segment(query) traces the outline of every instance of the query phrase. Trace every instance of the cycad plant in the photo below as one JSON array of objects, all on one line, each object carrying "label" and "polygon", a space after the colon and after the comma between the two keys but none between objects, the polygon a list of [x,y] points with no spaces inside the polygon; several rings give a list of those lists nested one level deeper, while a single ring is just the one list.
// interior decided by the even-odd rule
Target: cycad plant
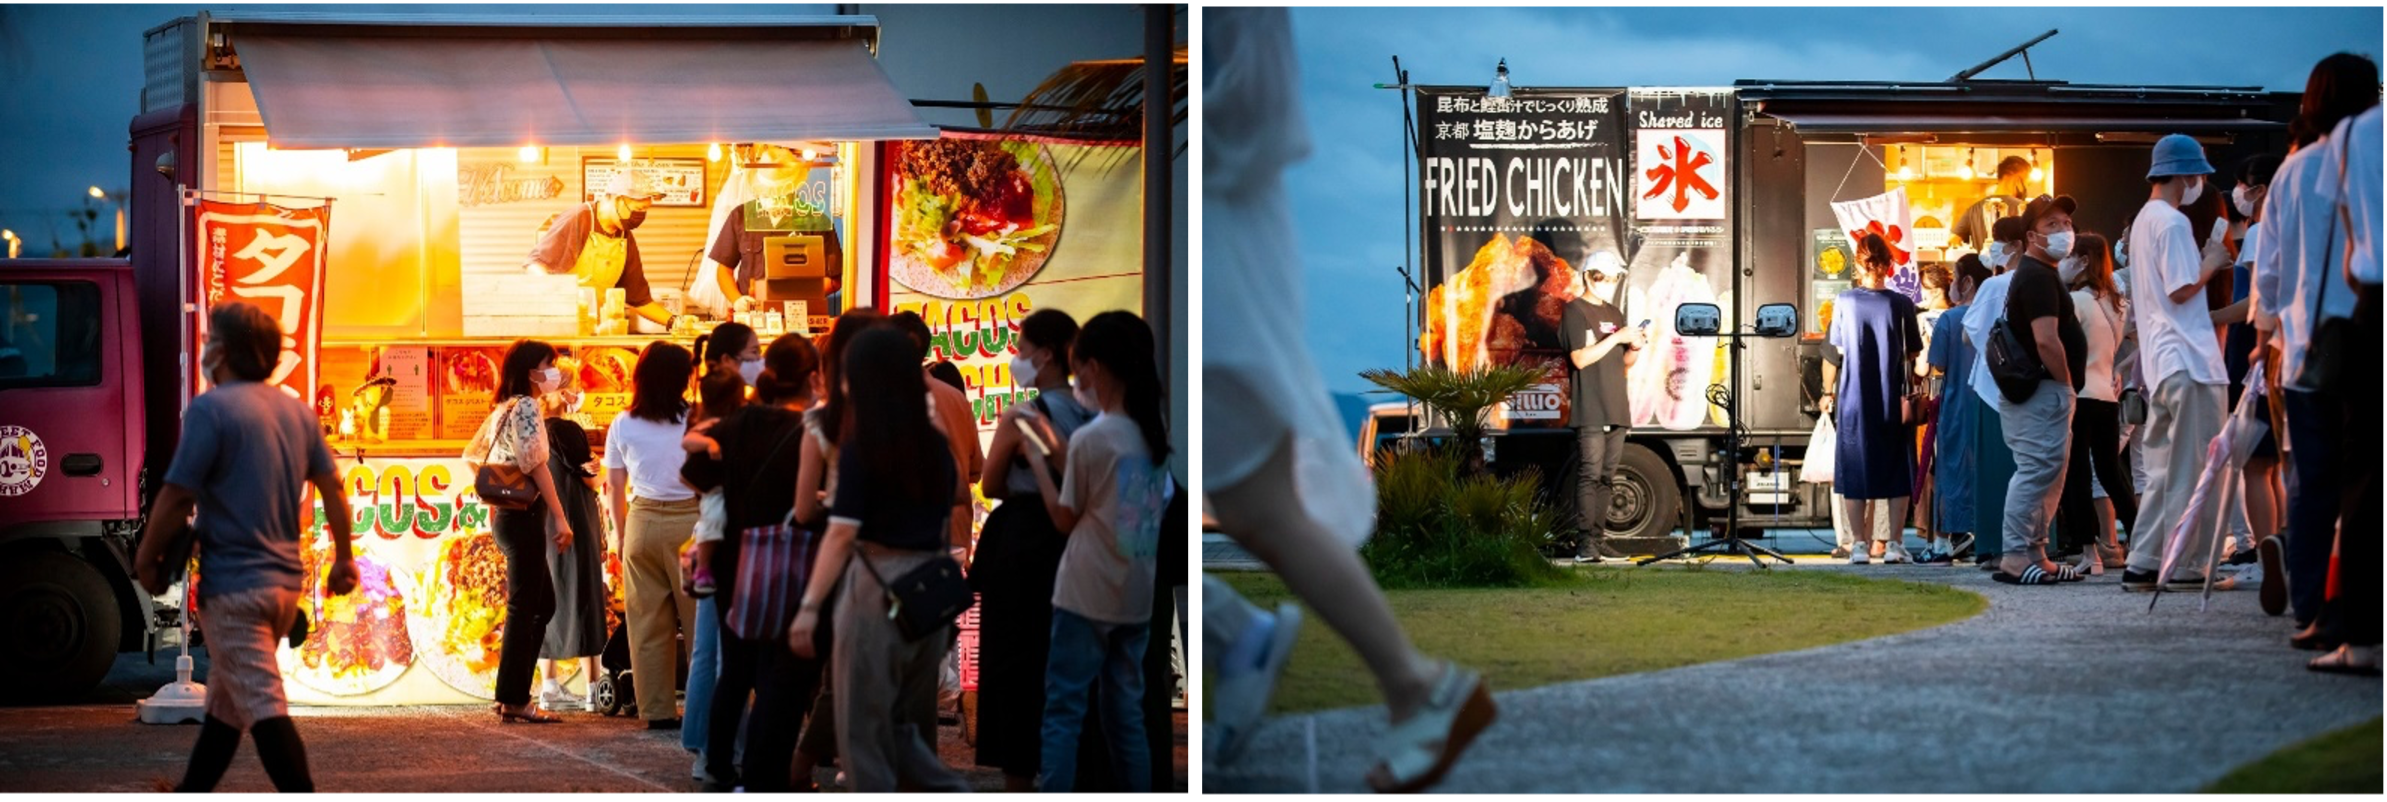
[{"label": "cycad plant", "polygon": [[1513,365],[1484,366],[1461,370],[1429,364],[1402,371],[1371,369],[1360,372],[1362,377],[1389,391],[1410,397],[1441,413],[1453,434],[1453,448],[1464,449],[1469,474],[1480,472],[1484,463],[1481,446],[1491,409],[1512,395],[1543,381],[1544,373],[1540,369]]}]

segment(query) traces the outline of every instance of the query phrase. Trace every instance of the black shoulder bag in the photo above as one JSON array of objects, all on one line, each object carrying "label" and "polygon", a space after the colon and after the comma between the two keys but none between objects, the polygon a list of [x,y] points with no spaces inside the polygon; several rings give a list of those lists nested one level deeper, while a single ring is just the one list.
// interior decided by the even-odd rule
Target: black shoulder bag
[{"label": "black shoulder bag", "polygon": [[2023,346],[2014,332],[2009,315],[2013,299],[2009,293],[2004,309],[1993,325],[1985,349],[1986,362],[1993,379],[2006,399],[2015,403],[2027,402],[2035,393],[2040,382],[2049,378],[2049,373],[2034,351]]},{"label": "black shoulder bag", "polygon": [[[476,472],[474,489],[477,496],[490,507],[507,510],[529,510],[541,497],[534,478],[507,461],[492,461],[480,465]],[[497,424],[501,429],[492,439],[513,436],[503,418]],[[513,407],[509,406],[496,413],[504,417],[511,417]],[[521,448],[519,442],[511,448]],[[518,404],[528,401],[514,401]]]},{"label": "black shoulder bag", "polygon": [[877,571],[873,563],[856,543],[856,548],[866,568],[884,589],[889,607],[888,615],[906,641],[918,641],[953,623],[962,613],[974,605],[975,599],[959,564],[947,554],[939,554],[916,568],[890,581]]}]

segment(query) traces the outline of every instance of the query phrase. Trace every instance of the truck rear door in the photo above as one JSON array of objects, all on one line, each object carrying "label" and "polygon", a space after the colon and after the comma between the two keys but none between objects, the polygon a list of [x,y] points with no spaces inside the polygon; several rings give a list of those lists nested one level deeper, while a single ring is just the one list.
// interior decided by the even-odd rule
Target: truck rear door
[{"label": "truck rear door", "polygon": [[0,538],[21,526],[128,519],[138,515],[134,460],[127,455],[128,427],[138,424],[127,408],[127,372],[139,363],[131,357],[135,342],[125,334],[130,312],[129,270],[118,261],[0,269]]}]

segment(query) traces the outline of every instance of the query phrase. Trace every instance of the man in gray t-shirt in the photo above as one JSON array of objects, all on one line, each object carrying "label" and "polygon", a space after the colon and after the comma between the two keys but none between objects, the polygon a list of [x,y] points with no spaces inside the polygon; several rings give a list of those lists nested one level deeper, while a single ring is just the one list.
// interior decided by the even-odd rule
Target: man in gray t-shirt
[{"label": "man in gray t-shirt", "polygon": [[212,308],[200,364],[215,388],[194,399],[185,412],[182,436],[139,543],[135,563],[140,582],[151,594],[164,593],[169,547],[194,509],[200,572],[195,617],[208,634],[211,668],[205,720],[179,791],[210,791],[228,767],[245,728],[255,735],[259,756],[278,791],[313,791],[303,745],[289,717],[274,646],[293,625],[300,602],[306,485],[312,484],[322,498],[333,539],[332,563],[323,586],[329,595],[346,595],[359,581],[350,548],[351,521],[338,473],[315,416],[308,406],[267,381],[280,358],[281,332],[275,320],[253,305],[233,301]]}]

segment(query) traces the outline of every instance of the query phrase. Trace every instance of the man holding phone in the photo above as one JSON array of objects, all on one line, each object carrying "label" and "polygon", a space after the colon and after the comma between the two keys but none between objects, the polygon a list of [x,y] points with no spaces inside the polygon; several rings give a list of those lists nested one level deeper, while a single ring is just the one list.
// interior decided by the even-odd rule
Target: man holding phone
[{"label": "man holding phone", "polygon": [[1601,250],[1590,255],[1582,280],[1586,291],[1567,304],[1562,315],[1562,329],[1570,369],[1572,412],[1571,422],[1578,434],[1579,452],[1577,482],[1579,544],[1575,563],[1594,563],[1626,556],[1604,545],[1604,524],[1611,501],[1611,478],[1615,473],[1630,425],[1627,372],[1645,341],[1647,321],[1632,327],[1614,303],[1626,268],[1614,253]]}]

